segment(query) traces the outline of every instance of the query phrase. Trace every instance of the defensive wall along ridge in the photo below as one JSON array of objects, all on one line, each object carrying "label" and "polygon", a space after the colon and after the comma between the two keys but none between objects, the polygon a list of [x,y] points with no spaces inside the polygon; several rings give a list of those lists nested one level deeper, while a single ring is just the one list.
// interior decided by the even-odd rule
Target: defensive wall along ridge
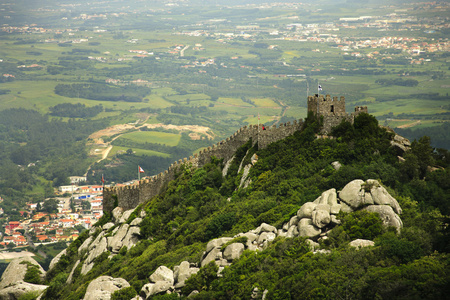
[{"label": "defensive wall along ridge", "polygon": [[[126,210],[132,209],[151,198],[161,193],[168,183],[175,178],[175,172],[183,164],[188,164],[197,167],[201,167],[210,162],[213,156],[228,161],[233,156],[237,149],[251,139],[254,144],[258,142],[258,146],[261,150],[269,145],[269,144],[285,138],[302,129],[303,121],[300,119],[299,121],[289,122],[278,126],[274,125],[263,130],[261,126],[255,125],[245,126],[241,128],[228,138],[188,158],[181,159],[174,163],[165,171],[149,179],[141,180],[138,185],[119,187],[105,188],[103,192],[103,207],[104,211],[113,211],[115,204],[113,195],[117,195],[117,205]],[[312,96],[308,96],[308,111],[316,115],[323,116],[323,124],[322,133],[327,134],[331,132],[331,128],[337,126],[344,120],[353,123],[355,116],[361,113],[368,113],[367,107],[355,107],[355,111],[350,114],[346,113],[345,104],[345,97],[332,97],[329,95],[316,95]]]},{"label": "defensive wall along ridge", "polygon": [[[300,119],[277,126],[277,124],[266,128],[266,130],[262,130],[262,126],[255,125],[245,126],[239,129],[230,137],[187,158],[181,159],[175,162],[165,171],[147,179],[141,180],[138,185],[134,185],[122,187],[105,187],[103,193],[103,210],[109,212],[113,210],[116,204],[126,210],[134,208],[140,204],[161,193],[168,183],[175,178],[176,170],[183,164],[188,164],[198,168],[203,166],[211,161],[211,157],[214,156],[227,162],[233,156],[237,149],[252,139],[254,144],[258,143],[258,148],[263,149],[272,143],[285,138],[302,129],[303,121]],[[117,203],[115,203],[115,195],[117,196]]]}]

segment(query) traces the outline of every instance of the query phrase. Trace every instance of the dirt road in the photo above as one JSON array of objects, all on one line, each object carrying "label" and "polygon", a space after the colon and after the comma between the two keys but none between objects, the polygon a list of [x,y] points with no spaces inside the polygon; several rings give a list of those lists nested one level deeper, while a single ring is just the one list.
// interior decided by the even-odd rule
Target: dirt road
[{"label": "dirt road", "polygon": [[406,124],[395,127],[397,128],[409,128],[417,125],[421,123],[421,122],[419,119],[418,121],[411,123]]},{"label": "dirt road", "polygon": [[[150,129],[161,128],[169,130],[186,131],[190,131],[191,133],[189,136],[193,139],[199,139],[199,135],[203,135],[212,140],[215,136],[209,127],[202,126],[196,125],[183,125],[181,126],[177,125],[157,123],[158,124],[145,124],[138,126],[131,124],[120,124],[109,127],[96,132],[90,135],[89,137],[93,142],[96,145],[100,148],[105,148],[99,152],[97,152],[98,148],[90,154],[101,155],[101,158],[96,161],[97,163],[107,158],[109,154],[113,147],[111,144],[111,142],[118,138],[123,134],[127,132],[140,130],[138,129],[145,127]],[[105,142],[101,137],[109,137],[113,136],[115,137],[108,142]],[[92,165],[91,165],[86,172],[85,175],[86,177]]]}]

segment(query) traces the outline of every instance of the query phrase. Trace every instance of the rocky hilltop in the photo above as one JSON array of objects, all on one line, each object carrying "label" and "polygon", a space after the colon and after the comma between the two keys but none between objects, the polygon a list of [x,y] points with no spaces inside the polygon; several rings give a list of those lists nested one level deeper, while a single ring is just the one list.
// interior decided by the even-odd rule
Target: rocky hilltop
[{"label": "rocky hilltop", "polygon": [[380,127],[374,118],[360,113],[352,124],[342,123],[329,137],[317,136],[321,129],[317,120],[305,120],[304,130],[261,149],[251,141],[243,144],[225,160],[212,157],[210,162],[200,167],[182,163],[174,173],[174,179],[161,187],[161,193],[130,209],[116,204],[91,230],[87,231],[54,258],[46,272],[32,261],[13,261],[2,277],[0,299],[18,299],[22,297],[49,299],[175,299],[186,297],[194,299],[283,299],[338,298],[344,295],[356,299],[434,298],[445,299],[450,280],[447,255],[448,242],[444,216],[448,187],[442,184],[449,177],[447,166],[431,173],[423,162],[430,162],[432,151],[425,141],[411,143]]}]

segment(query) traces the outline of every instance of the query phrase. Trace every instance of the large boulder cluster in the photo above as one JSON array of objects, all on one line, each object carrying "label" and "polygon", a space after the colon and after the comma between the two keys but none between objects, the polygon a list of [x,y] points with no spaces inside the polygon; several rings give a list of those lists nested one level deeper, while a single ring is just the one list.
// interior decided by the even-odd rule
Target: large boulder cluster
[{"label": "large boulder cluster", "polygon": [[[263,249],[278,236],[290,238],[299,236],[306,237],[308,245],[313,253],[329,253],[328,250],[319,249],[318,239],[326,239],[329,231],[341,222],[337,219],[338,212],[353,212],[361,209],[378,213],[385,226],[391,226],[399,230],[403,227],[402,222],[398,215],[402,212],[400,205],[378,181],[370,179],[366,181],[356,180],[350,182],[338,193],[334,188],[323,192],[315,201],[305,203],[289,221],[280,229],[265,223],[256,228],[245,233],[240,233],[232,237],[221,237],[208,242],[200,263],[201,268],[212,262],[219,266],[219,276],[224,267],[229,266],[234,260],[239,258],[244,250],[258,251]],[[156,283],[145,285],[141,294],[147,297],[161,292],[176,291],[175,286],[168,287],[170,282],[156,284]],[[373,246],[373,241],[359,239],[351,242],[350,246],[358,248]],[[157,286],[163,286],[168,288],[164,291]],[[160,266],[169,273],[170,269]],[[147,293],[149,286],[153,293]]]},{"label": "large boulder cluster", "polygon": [[[126,223],[134,210],[128,210],[124,212],[119,206],[113,210],[113,221],[102,226],[102,230],[94,239],[92,235],[78,248],[79,255],[86,251],[87,255],[81,268],[81,274],[84,275],[90,271],[94,265],[94,260],[103,253],[109,250],[114,255],[118,253],[122,247],[132,248],[139,240],[140,232],[140,228],[139,226],[142,221],[142,217],[145,217],[144,212],[140,217],[136,217],[130,224]],[[94,228],[91,231],[92,234],[98,229]]]},{"label": "large boulder cluster", "polygon": [[[257,154],[253,154],[250,159],[250,163],[244,166],[243,164],[249,152],[249,149],[246,154],[240,163],[237,173],[238,175],[242,170],[242,175],[239,186],[239,189],[248,187],[252,181],[249,177],[250,171],[253,165],[258,161],[258,157]],[[226,162],[222,171],[223,178],[224,177],[228,174],[228,171],[231,165],[235,158],[235,156],[233,156]]]},{"label": "large boulder cluster", "polygon": [[115,278],[108,276],[100,276],[90,282],[88,286],[83,300],[107,300],[111,299],[111,294],[123,288],[129,287],[130,285],[125,279],[121,278]]},{"label": "large boulder cluster", "polygon": [[[402,221],[398,215],[402,212],[400,205],[378,181],[369,179],[365,181],[357,179],[350,182],[340,191],[333,189],[325,191],[316,199],[301,206],[295,215],[279,229],[271,225],[263,223],[255,229],[229,237],[222,237],[209,241],[201,259],[198,263],[191,263],[184,261],[171,270],[165,266],[160,266],[154,273],[149,276],[149,283],[145,284],[136,299],[147,299],[155,295],[163,293],[178,293],[189,277],[198,272],[200,268],[212,262],[219,266],[218,277],[224,268],[240,257],[245,250],[258,251],[264,249],[278,236],[289,238],[300,236],[305,238],[313,253],[328,253],[327,250],[319,249],[319,241],[326,238],[330,230],[341,222],[337,217],[339,212],[353,212],[359,210],[365,210],[378,213],[384,225],[394,227],[399,231],[402,227]],[[70,283],[75,269],[82,263],[81,274],[85,275],[93,268],[95,258],[108,250],[112,256],[118,253],[123,246],[131,248],[138,242],[140,234],[140,224],[145,215],[143,210],[139,216],[128,222],[133,210],[124,211],[118,206],[112,211],[113,221],[102,226],[99,233],[99,228],[91,228],[91,234],[78,249],[79,255],[83,261],[76,261],[66,282]],[[90,283],[84,299],[108,299],[114,291],[130,286],[124,279],[101,276]],[[373,242],[366,240],[355,240],[349,244],[358,249],[362,247],[373,246]],[[10,279],[0,282],[0,288],[13,283],[9,281],[25,284],[12,275],[5,275]],[[50,264],[50,269],[54,267],[62,255],[66,253],[64,249]],[[17,263],[11,263],[5,273],[10,269],[17,267]],[[23,280],[26,269],[21,274]]]},{"label": "large boulder cluster", "polygon": [[[207,245],[200,264],[202,268],[213,261],[219,266],[219,273],[225,266],[229,266],[234,260],[239,258],[243,252],[247,249],[254,251],[263,249],[272,241],[277,237],[277,230],[274,226],[264,223],[263,223],[258,227],[248,232],[244,233],[240,233],[233,237],[224,237],[211,240]],[[243,237],[244,242],[240,241]]]},{"label": "large boulder cluster", "polygon": [[401,155],[407,151],[411,148],[411,144],[409,140],[397,134],[395,134],[393,138],[390,142],[392,148],[393,147],[397,152],[397,154]]},{"label": "large boulder cluster", "polygon": [[315,201],[306,203],[299,209],[296,215],[292,217],[288,223],[284,224],[282,230],[279,235],[288,237],[301,236],[307,237],[315,240],[320,238],[326,236],[328,231],[341,222],[337,219],[337,215],[340,211],[347,212],[352,212],[361,209],[378,213],[385,226],[390,226],[394,227],[399,231],[403,225],[399,215],[402,211],[400,206],[397,202],[378,181],[370,179],[366,181],[357,179],[350,182],[339,192],[334,189],[327,190],[320,195]]},{"label": "large boulder cluster", "polygon": [[0,299],[18,299],[28,293],[34,292],[39,293],[43,292],[48,286],[44,285],[35,284],[24,282],[25,276],[29,265],[35,265],[41,273],[41,280],[45,277],[45,272],[41,266],[31,257],[23,257],[12,260],[2,275],[0,283]]},{"label": "large boulder cluster", "polygon": [[173,271],[165,266],[161,266],[155,270],[155,272],[148,277],[150,282],[144,285],[141,290],[141,296],[145,299],[149,298],[154,295],[162,293],[166,293],[179,292],[181,288],[185,286],[185,282],[191,275],[196,274],[199,270],[196,264],[193,264],[186,261],[182,261],[179,265],[175,266]]}]

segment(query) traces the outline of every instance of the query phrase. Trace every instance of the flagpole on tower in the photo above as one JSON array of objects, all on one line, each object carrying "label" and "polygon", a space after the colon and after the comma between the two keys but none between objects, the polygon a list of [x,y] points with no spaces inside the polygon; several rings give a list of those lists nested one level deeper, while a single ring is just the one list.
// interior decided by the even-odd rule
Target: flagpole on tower
[{"label": "flagpole on tower", "polygon": [[145,172],[143,168],[141,168],[138,164],[138,173],[139,183],[140,181],[140,173],[144,173]]},{"label": "flagpole on tower", "polygon": [[308,79],[306,79],[307,85],[307,99],[309,95],[309,84]]},{"label": "flagpole on tower", "polygon": [[259,138],[260,124],[260,115],[258,111],[258,120],[257,135],[257,142],[259,146]]}]

